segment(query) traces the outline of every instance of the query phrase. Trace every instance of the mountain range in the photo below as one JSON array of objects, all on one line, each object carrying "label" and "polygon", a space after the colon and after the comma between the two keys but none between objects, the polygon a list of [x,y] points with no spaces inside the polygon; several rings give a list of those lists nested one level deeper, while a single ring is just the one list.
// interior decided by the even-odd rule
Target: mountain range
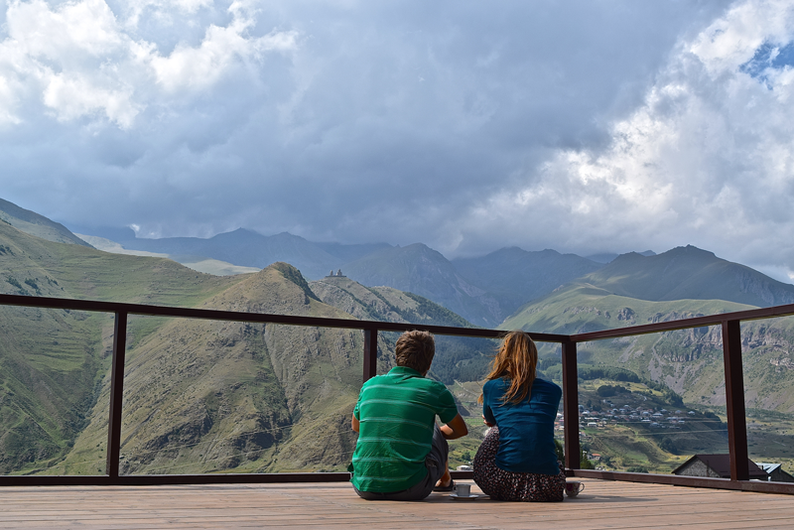
[{"label": "mountain range", "polygon": [[438,252],[420,243],[400,247],[382,243],[367,245],[347,245],[335,243],[315,243],[288,233],[266,236],[244,229],[217,235],[209,239],[187,238],[140,239],[129,229],[102,232],[109,236],[119,237],[117,243],[125,249],[157,253],[188,265],[207,258],[228,262],[234,266],[261,268],[278,261],[288,262],[300,270],[306,278],[317,280],[339,269],[348,277],[366,286],[386,286],[426,297],[462,316],[473,324],[486,327],[498,327],[526,304],[540,299],[574,280],[603,289],[618,295],[653,301],[688,299],[707,299],[724,300],[761,307],[794,302],[794,286],[774,280],[748,267],[718,258],[712,253],[689,246],[676,248],[658,255],[651,252],[622,254],[606,264],[573,254],[562,254],[554,250],[528,251],[516,247],[504,248],[480,257],[448,259]]},{"label": "mountain range", "polygon": [[[357,331],[142,317],[132,317],[129,322],[123,422],[122,467],[124,473],[240,471],[278,471],[346,468],[355,438],[348,423],[361,381],[363,335]],[[413,321],[449,325],[469,325],[463,318],[420,296],[387,288],[370,289],[341,276],[308,283],[293,266],[278,261],[256,273],[222,277],[199,273],[167,259],[111,254],[82,245],[52,242],[21,232],[8,223],[0,223],[0,293],[58,297],[341,318],[365,317],[391,321]],[[109,391],[108,369],[113,324],[111,315],[0,306],[0,323],[3,333],[0,354],[0,473],[37,473],[94,474],[103,470]],[[437,368],[482,355],[476,348],[453,343],[439,352]],[[379,334],[379,370],[388,370],[393,362],[394,336]]]},{"label": "mountain range", "polygon": [[[506,248],[483,257],[450,260],[421,243],[407,246],[316,244],[286,233],[268,238],[244,229],[205,240],[190,238],[146,241],[150,253],[211,257],[207,249],[215,247],[214,259],[293,255],[301,267],[278,260],[247,274],[219,276],[197,272],[166,258],[100,252],[55,222],[6,202],[0,206],[0,292],[7,293],[265,312],[465,326],[473,324],[551,333],[572,333],[794,302],[794,287],[690,245],[659,253],[625,253],[606,264],[571,254]],[[331,330],[141,318],[130,320],[122,455],[124,473],[343,469],[354,441],[347,422],[360,382],[361,334]],[[106,315],[0,307],[3,341],[0,351],[0,472],[95,473],[102,467],[108,396],[107,372],[113,319]],[[581,367],[618,366],[678,394],[691,406],[719,407],[723,404],[720,330],[707,328],[579,345]],[[794,326],[788,318],[742,325],[748,407],[784,414],[794,413],[794,397],[787,391],[794,379]],[[482,379],[493,350],[492,342],[441,338],[431,375],[458,389],[457,383]],[[395,334],[379,334],[379,369],[391,367]],[[553,379],[559,370],[559,348],[540,344],[545,372]],[[319,271],[341,268],[344,273],[304,278],[309,263]],[[248,246],[235,254],[232,241]],[[250,247],[266,239],[265,250]],[[228,261],[231,267],[254,262]]]},{"label": "mountain range", "polygon": [[[427,297],[457,313],[476,325],[494,328],[524,303],[584,274],[599,269],[603,264],[570,254],[564,255],[552,250],[529,252],[516,248],[504,249],[482,257],[449,261],[440,253],[420,243],[399,247],[383,243],[364,245],[348,245],[336,243],[316,243],[288,233],[266,236],[243,228],[206,239],[185,237],[154,239],[135,238],[132,230],[106,230],[96,231],[97,235],[118,244],[123,250],[154,253],[207,272],[196,264],[205,264],[208,258],[240,267],[261,268],[278,261],[288,262],[298,268],[307,279],[319,279],[340,270],[347,276],[367,286],[386,286]],[[101,248],[117,252],[108,245]],[[236,273],[241,271],[226,267]]]}]

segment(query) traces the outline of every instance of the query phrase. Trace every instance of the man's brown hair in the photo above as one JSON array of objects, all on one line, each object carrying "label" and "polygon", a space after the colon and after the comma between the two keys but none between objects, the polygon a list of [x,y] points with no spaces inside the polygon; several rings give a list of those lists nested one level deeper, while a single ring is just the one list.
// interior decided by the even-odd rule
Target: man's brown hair
[{"label": "man's brown hair", "polygon": [[403,333],[399,338],[396,344],[395,352],[397,365],[411,368],[424,375],[430,369],[435,352],[435,345],[433,335],[426,331],[413,330]]}]

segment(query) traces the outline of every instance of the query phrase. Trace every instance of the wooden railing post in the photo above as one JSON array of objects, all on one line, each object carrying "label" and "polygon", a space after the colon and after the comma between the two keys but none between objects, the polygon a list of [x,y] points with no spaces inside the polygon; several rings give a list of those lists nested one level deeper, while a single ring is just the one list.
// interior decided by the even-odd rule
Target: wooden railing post
[{"label": "wooden railing post", "polygon": [[579,469],[581,465],[580,455],[581,453],[579,437],[579,412],[577,354],[576,342],[569,341],[562,342],[562,367],[563,389],[564,438],[565,466],[569,469]]},{"label": "wooden railing post", "polygon": [[107,455],[106,472],[110,479],[111,483],[118,480],[119,474],[123,389],[126,350],[127,312],[121,311],[115,313],[112,359],[108,432]]},{"label": "wooden railing post", "polygon": [[364,331],[364,348],[363,371],[363,381],[365,382],[377,374],[377,340],[378,332],[377,328],[366,328]]},{"label": "wooden railing post", "polygon": [[748,453],[742,361],[740,321],[736,320],[722,321],[722,336],[724,356],[725,384],[731,479],[736,480],[749,480]]}]

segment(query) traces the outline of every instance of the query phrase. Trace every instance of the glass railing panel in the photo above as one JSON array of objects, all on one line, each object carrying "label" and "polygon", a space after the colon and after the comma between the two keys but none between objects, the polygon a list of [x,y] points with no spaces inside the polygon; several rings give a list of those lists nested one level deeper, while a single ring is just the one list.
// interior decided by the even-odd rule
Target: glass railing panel
[{"label": "glass railing panel", "polygon": [[751,478],[779,482],[794,482],[794,395],[791,391],[794,370],[794,316],[741,323],[742,351],[748,445],[748,456],[755,466],[751,466]]},{"label": "glass railing panel", "polygon": [[396,342],[401,334],[401,332],[378,331],[377,358],[377,374],[380,375],[387,373],[391,368],[395,366],[395,357],[394,352]]},{"label": "glass railing panel", "polygon": [[[560,344],[556,343],[542,343],[538,342],[537,345],[539,354],[538,371],[538,377],[548,380],[563,388],[562,371],[562,348]],[[564,391],[559,405],[554,426],[554,434],[558,455],[558,459],[565,465],[564,442],[564,416],[565,394]]]},{"label": "glass railing panel", "polygon": [[135,317],[130,320],[130,328],[146,329],[128,349],[125,377],[120,474],[163,474],[346,471],[355,440],[349,420],[362,379],[363,331],[176,318],[158,319],[156,325],[146,321],[151,317]]},{"label": "glass railing panel", "polygon": [[486,376],[490,372],[492,360],[500,341],[492,339],[446,336],[436,336],[437,351],[430,375],[444,383],[455,397],[459,412],[467,423],[469,434],[462,438],[450,441],[450,452],[449,459],[450,469],[470,470],[472,461],[485,435],[487,429],[482,420],[482,405],[478,402]]},{"label": "glass railing panel", "polygon": [[617,471],[670,474],[696,454],[728,454],[725,414],[724,374],[720,328],[717,326],[581,343],[578,347],[580,438],[584,455],[582,467]]},{"label": "glass railing panel", "polygon": [[28,474],[87,475],[104,474],[107,437],[107,414],[104,415],[105,436],[90,440],[84,437],[85,428],[91,421],[102,422],[102,411],[106,409],[107,399],[101,393],[103,379],[108,373],[112,340],[112,315],[76,311],[5,306],[0,309],[0,327],[3,339],[0,343],[0,475]]}]

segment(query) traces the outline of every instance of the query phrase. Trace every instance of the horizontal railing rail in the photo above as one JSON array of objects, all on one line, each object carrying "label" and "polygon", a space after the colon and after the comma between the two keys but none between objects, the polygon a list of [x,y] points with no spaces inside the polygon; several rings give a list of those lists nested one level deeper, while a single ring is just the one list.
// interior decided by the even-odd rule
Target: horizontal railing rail
[{"label": "horizontal railing rail", "polygon": [[647,324],[573,334],[566,338],[578,343],[590,341],[625,337],[638,335],[719,325],[728,321],[750,321],[794,315],[794,304],[783,305],[742,311],[721,313],[705,316],[658,322]]},{"label": "horizontal railing rail", "polygon": [[[741,349],[741,322],[794,315],[794,304],[734,312],[568,335],[528,332],[535,341],[561,344],[562,361],[565,464],[569,475],[606,479],[794,494],[794,484],[768,483],[748,480],[747,443]],[[580,469],[577,349],[578,343],[716,325],[722,326],[731,479],[724,479],[586,470]],[[414,329],[422,329],[438,335],[496,339],[504,336],[505,330],[470,327],[461,327],[245,312],[86,300],[8,295],[0,295],[0,306],[9,306],[111,313],[115,315],[112,358],[108,434],[107,466],[105,475],[74,475],[62,476],[40,475],[0,475],[0,485],[122,485],[275,482],[316,482],[349,480],[349,473],[220,473],[184,475],[121,475],[119,469],[126,333],[129,315],[139,315],[361,330],[364,334],[362,377],[365,381],[377,373],[377,332],[401,332]],[[455,478],[471,478],[471,471],[453,472]]]},{"label": "horizontal railing rail", "polygon": [[[435,325],[334,318],[247,312],[126,303],[0,294],[0,306],[14,306],[82,311],[186,318],[272,324],[351,329],[376,329],[380,331],[401,332],[416,329],[426,330],[434,334],[484,338],[498,338],[504,335],[506,331],[485,328],[444,326]],[[567,339],[566,335],[538,333],[530,333],[534,340],[545,342],[561,342]]]}]

